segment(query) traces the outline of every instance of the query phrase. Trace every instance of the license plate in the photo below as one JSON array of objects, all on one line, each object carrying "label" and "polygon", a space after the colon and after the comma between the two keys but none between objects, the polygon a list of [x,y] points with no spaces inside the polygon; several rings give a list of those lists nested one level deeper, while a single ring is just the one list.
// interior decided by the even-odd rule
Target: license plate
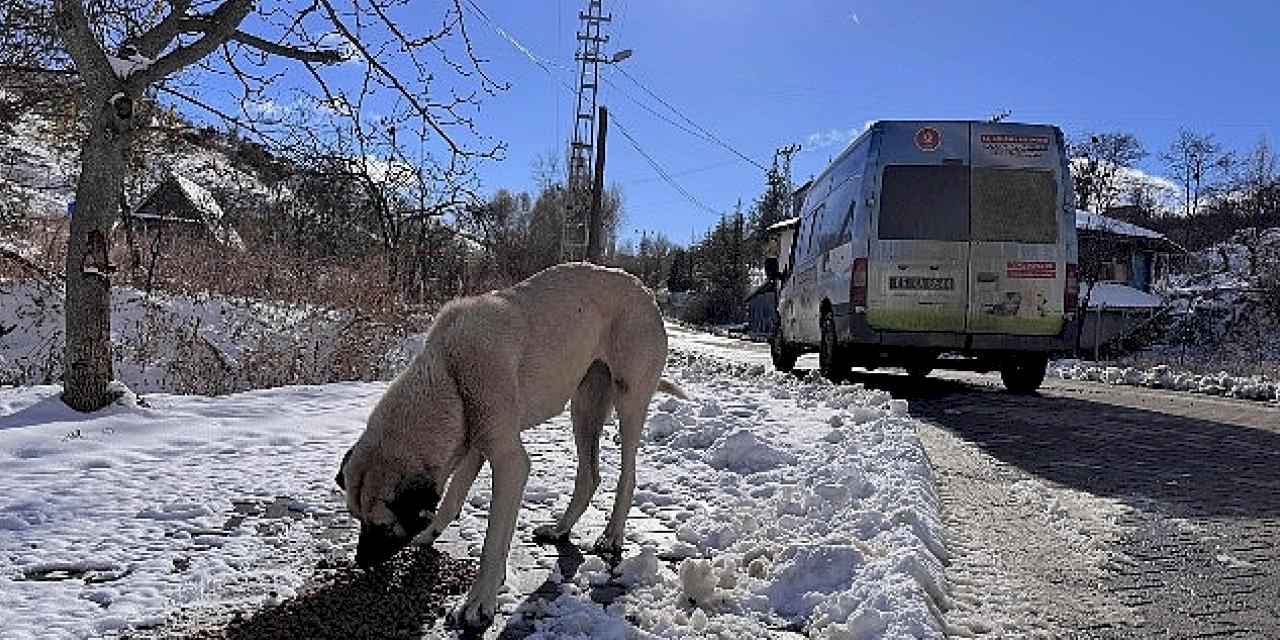
[{"label": "license plate", "polygon": [[889,278],[889,288],[892,290],[915,290],[938,291],[947,291],[954,290],[954,278],[938,278],[894,276]]}]

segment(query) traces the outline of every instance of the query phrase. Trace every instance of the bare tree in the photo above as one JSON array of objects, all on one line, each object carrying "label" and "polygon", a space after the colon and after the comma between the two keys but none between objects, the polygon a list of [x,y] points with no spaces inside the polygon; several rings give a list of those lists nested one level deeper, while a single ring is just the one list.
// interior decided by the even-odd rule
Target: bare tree
[{"label": "bare tree", "polygon": [[1213,193],[1230,168],[1232,157],[1229,152],[1225,152],[1212,134],[1202,134],[1180,128],[1177,136],[1160,156],[1170,175],[1183,190],[1183,243],[1186,247],[1190,241],[1193,227],[1200,213],[1200,207],[1206,196]]},{"label": "bare tree", "polygon": [[[428,162],[455,177],[471,174],[474,159],[500,155],[502,147],[479,138],[473,123],[479,95],[503,89],[486,75],[468,37],[461,0],[446,3],[443,19],[431,23],[414,0],[284,0],[268,4],[257,0],[12,0],[24,15],[51,15],[54,39],[39,19],[3,23],[0,42],[30,43],[32,51],[21,63],[33,62],[48,74],[76,75],[75,95],[83,115],[83,143],[66,263],[66,331],[64,401],[76,410],[89,411],[109,403],[108,384],[112,377],[109,304],[112,266],[107,262],[107,234],[118,213],[133,138],[141,125],[138,104],[164,98],[201,111],[274,144],[289,144],[299,117],[280,117],[278,97],[300,93],[298,112],[348,123],[331,129],[335,134],[369,126],[365,105],[384,104],[387,120],[418,141],[418,158],[434,147],[438,154]],[[480,89],[439,88],[441,75]],[[229,85],[237,88],[237,102],[229,106],[218,98]],[[345,62],[358,67],[326,71],[325,67]],[[408,25],[430,24],[425,33],[410,32]],[[286,74],[289,64],[303,73]]]},{"label": "bare tree", "polygon": [[1070,143],[1069,151],[1073,161],[1072,171],[1079,208],[1102,213],[1116,204],[1124,193],[1126,185],[1125,174],[1138,161],[1147,155],[1141,143],[1133,134],[1124,132],[1106,132],[1102,133],[1085,133]]},{"label": "bare tree", "polygon": [[1260,280],[1267,262],[1280,259],[1272,254],[1280,249],[1266,244],[1267,228],[1273,225],[1280,226],[1280,171],[1275,151],[1264,137],[1245,156],[1239,164],[1237,173],[1232,182],[1235,205],[1244,225],[1240,232],[1245,245],[1249,262],[1249,276],[1256,281]]}]

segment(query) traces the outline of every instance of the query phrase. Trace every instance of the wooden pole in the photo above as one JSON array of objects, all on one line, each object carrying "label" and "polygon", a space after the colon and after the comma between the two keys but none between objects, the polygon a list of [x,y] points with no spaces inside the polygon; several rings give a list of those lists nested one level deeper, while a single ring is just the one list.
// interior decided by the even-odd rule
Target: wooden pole
[{"label": "wooden pole", "polygon": [[608,116],[607,107],[599,106],[599,125],[596,154],[592,199],[588,228],[587,261],[598,264],[602,263],[603,243],[603,216],[602,207]]}]

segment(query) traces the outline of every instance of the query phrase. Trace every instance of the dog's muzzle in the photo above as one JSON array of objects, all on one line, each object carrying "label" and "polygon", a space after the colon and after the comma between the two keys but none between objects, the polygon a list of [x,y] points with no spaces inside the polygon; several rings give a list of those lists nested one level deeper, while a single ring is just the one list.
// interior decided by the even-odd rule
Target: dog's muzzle
[{"label": "dog's muzzle", "polygon": [[[363,568],[370,568],[386,561],[412,542],[416,536],[428,527],[434,514],[424,511],[407,526],[393,527],[382,525],[370,525],[362,523],[355,558],[357,565]],[[398,535],[398,530],[404,530],[404,535]]]},{"label": "dog's muzzle", "polygon": [[393,528],[387,526],[362,524],[355,558],[357,565],[363,568],[371,568],[388,560],[412,540],[412,536],[398,536]]}]

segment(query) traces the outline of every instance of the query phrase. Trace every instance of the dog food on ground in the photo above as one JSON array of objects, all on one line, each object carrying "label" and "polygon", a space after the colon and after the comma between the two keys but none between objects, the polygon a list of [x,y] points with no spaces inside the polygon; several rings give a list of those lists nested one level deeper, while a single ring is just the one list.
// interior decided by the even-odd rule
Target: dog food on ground
[{"label": "dog food on ground", "polygon": [[270,640],[296,638],[344,640],[423,637],[423,632],[446,614],[449,601],[464,594],[476,575],[475,563],[456,560],[429,547],[411,546],[386,562],[369,570],[358,570],[350,560],[321,559],[308,585],[297,596],[253,612],[237,612],[210,623],[210,616],[189,611],[176,613],[167,626],[135,634],[132,638],[190,638],[198,640]]}]

